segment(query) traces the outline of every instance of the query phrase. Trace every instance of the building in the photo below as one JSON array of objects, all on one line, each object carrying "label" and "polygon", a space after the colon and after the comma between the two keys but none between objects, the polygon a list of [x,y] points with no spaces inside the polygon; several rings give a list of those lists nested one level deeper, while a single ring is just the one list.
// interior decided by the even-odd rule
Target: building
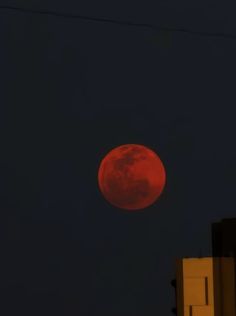
[{"label": "building", "polygon": [[226,219],[223,219],[221,222],[212,224],[212,251],[213,257],[228,257],[228,256],[236,258],[236,218],[230,218]]},{"label": "building", "polygon": [[226,257],[218,258],[208,257],[206,258],[190,258],[178,259],[176,263],[176,293],[177,315],[180,316],[236,316],[235,309],[235,295],[234,272],[234,258]]},{"label": "building", "polygon": [[171,282],[175,288],[176,294],[176,307],[172,311],[179,316],[236,316],[236,218],[230,218],[221,220],[221,222],[212,224],[212,257],[198,258],[189,258],[177,259],[176,266],[176,279]]}]

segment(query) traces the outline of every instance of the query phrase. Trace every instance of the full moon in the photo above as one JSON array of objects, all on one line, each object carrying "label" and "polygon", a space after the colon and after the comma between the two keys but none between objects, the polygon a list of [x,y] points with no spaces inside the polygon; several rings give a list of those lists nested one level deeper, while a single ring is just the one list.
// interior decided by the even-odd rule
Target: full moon
[{"label": "full moon", "polygon": [[137,144],[125,144],[111,150],[101,161],[98,172],[98,183],[100,190],[107,201],[116,207],[132,211],[146,208],[156,202],[163,190],[166,182],[166,175],[164,166],[158,155],[152,150],[145,146]]}]

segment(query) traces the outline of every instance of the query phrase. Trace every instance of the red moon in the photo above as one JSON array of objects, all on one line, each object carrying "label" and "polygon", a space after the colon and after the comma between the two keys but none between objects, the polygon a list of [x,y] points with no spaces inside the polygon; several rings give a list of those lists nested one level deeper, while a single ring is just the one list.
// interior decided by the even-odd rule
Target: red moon
[{"label": "red moon", "polygon": [[126,144],[112,149],[102,160],[98,172],[98,181],[99,187],[105,199],[113,205],[119,208],[129,210],[136,210],[143,209],[153,204],[160,196],[164,188],[166,181],[166,175],[164,165],[156,153],[145,146],[137,144]]}]

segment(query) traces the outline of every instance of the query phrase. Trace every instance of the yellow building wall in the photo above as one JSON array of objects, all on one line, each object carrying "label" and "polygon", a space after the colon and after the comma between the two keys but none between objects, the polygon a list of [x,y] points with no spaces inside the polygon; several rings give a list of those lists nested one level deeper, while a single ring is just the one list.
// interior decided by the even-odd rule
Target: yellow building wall
[{"label": "yellow building wall", "polygon": [[177,312],[178,316],[236,316],[235,311],[235,299],[234,276],[234,258],[216,258],[208,257],[206,258],[186,258],[177,260],[176,273],[177,308]]}]

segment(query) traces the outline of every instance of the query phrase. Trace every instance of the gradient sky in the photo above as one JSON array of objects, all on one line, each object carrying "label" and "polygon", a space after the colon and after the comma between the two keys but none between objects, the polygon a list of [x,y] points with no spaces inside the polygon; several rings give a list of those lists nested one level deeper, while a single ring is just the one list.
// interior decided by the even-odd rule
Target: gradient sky
[{"label": "gradient sky", "polygon": [[[157,31],[146,28],[91,21],[5,9],[0,9],[0,70],[1,88],[0,101],[1,151],[0,198],[1,214],[2,273],[1,281],[4,315],[111,316],[171,316],[171,309],[174,305],[174,290],[169,283],[175,275],[175,258],[211,255],[210,223],[235,216],[236,136],[235,107],[236,39],[180,32]],[[43,9],[91,16],[104,17],[196,31],[236,34],[235,9],[231,3],[203,1],[176,3],[170,0],[157,3],[128,1],[85,3],[54,1],[36,1],[28,5],[23,1],[2,1],[3,4],[35,9]],[[160,200],[144,212],[128,213],[110,206],[100,194],[97,183],[97,172],[100,161],[109,150],[124,143],[140,143],[149,146],[157,152],[165,165],[167,174],[167,186]]]}]

